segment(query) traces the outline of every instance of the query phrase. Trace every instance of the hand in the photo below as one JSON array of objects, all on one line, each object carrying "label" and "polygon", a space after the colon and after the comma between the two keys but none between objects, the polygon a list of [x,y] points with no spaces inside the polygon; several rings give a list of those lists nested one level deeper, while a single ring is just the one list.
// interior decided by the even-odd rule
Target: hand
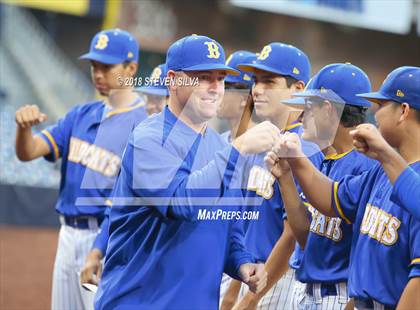
[{"label": "hand", "polygon": [[233,146],[242,154],[255,154],[259,153],[266,152],[272,149],[280,135],[280,130],[274,125],[270,121],[265,121],[248,130],[243,134],[233,141]]},{"label": "hand", "polygon": [[89,253],[86,259],[85,265],[82,268],[80,278],[81,283],[89,283],[97,285],[100,279],[102,271],[102,263],[101,265],[102,254],[100,250],[98,249],[94,249],[89,252]]},{"label": "hand", "polygon": [[301,141],[299,136],[295,133],[286,132],[280,136],[272,150],[278,157],[283,158],[296,158],[305,157],[302,150]]},{"label": "hand", "polygon": [[47,115],[43,113],[41,113],[37,105],[26,105],[25,106],[17,110],[15,115],[15,119],[18,126],[23,129],[32,127],[33,126],[41,123],[47,120]]},{"label": "hand", "polygon": [[240,278],[244,283],[248,285],[250,291],[256,294],[263,290],[267,283],[267,273],[265,270],[265,264],[256,264],[248,263],[240,266],[239,273]]},{"label": "hand", "polygon": [[266,155],[264,159],[265,162],[269,171],[270,171],[272,175],[278,179],[287,174],[291,172],[290,166],[289,165],[286,159],[277,157],[277,154],[272,151],[271,151],[266,154]]},{"label": "hand", "polygon": [[250,292],[247,292],[243,298],[231,309],[234,310],[254,310],[257,308],[259,301],[259,300],[256,296],[256,295]]},{"label": "hand", "polygon": [[354,130],[350,131],[350,134],[353,138],[353,143],[357,151],[362,153],[371,158],[381,161],[386,154],[390,152],[395,152],[392,148],[385,140],[382,136],[379,131],[374,125],[370,124],[362,124],[358,126]]}]

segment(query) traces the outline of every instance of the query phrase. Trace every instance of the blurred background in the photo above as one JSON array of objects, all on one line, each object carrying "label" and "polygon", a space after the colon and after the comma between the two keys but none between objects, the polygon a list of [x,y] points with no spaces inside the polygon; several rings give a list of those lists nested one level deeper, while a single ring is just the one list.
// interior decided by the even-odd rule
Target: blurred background
[{"label": "blurred background", "polygon": [[50,118],[39,130],[54,122],[74,105],[95,98],[96,94],[90,81],[89,64],[78,60],[78,56],[87,51],[92,36],[99,30],[118,27],[133,33],[140,43],[139,77],[146,77],[156,65],[164,62],[167,47],[178,38],[195,33],[209,36],[219,41],[224,47],[227,54],[240,49],[258,52],[265,44],[276,41],[292,44],[306,52],[311,60],[313,74],[324,65],[335,62],[350,62],[362,68],[368,73],[374,89],[378,88],[385,77],[392,69],[404,65],[420,66],[420,2],[416,0],[288,0],[267,1],[218,0],[138,0],[0,0],[0,309],[49,309],[51,277],[59,223],[54,210],[60,176],[60,163],[51,164],[41,159],[26,163],[18,162],[14,148],[15,130],[14,113],[23,104],[37,104]]}]

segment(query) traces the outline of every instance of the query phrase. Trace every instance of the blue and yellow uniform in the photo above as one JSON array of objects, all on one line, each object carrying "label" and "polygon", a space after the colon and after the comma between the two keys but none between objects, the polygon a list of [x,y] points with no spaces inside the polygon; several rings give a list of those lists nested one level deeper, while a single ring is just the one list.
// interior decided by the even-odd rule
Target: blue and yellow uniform
[{"label": "blue and yellow uniform", "polygon": [[[366,300],[373,300],[390,307],[396,307],[402,293],[410,278],[420,276],[420,221],[415,219],[412,215],[399,205],[392,202],[390,198],[392,193],[392,185],[383,169],[378,163],[377,166],[359,176],[345,176],[341,181],[334,183],[333,192],[333,205],[340,217],[347,223],[354,223],[357,234],[352,248],[351,267],[349,278],[349,295],[357,299]],[[420,173],[420,162],[410,165],[413,170]]]},{"label": "blue and yellow uniform", "polygon": [[[324,215],[307,203],[309,212],[311,213],[311,223],[303,257],[297,273],[298,280],[305,283],[325,283],[330,285],[336,283],[343,282],[347,282],[349,270],[351,244],[353,233],[353,225],[347,223],[340,218],[336,217],[329,217]],[[338,180],[347,175],[359,175],[373,167],[375,161],[359,153],[355,150],[350,151],[342,154],[337,154],[327,155],[320,166],[320,171],[333,180]]]}]

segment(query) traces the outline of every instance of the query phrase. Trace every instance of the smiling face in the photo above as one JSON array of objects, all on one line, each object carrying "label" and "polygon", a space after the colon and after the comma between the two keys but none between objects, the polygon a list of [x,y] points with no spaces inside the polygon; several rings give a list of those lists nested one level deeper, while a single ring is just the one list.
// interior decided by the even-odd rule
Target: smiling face
[{"label": "smiling face", "polygon": [[224,92],[224,80],[226,73],[220,70],[215,70],[213,71],[174,72],[176,86],[172,88],[172,92],[176,94],[178,104],[182,110],[182,115],[191,121],[196,124],[206,122],[216,116],[217,110],[223,98]]},{"label": "smiling face", "polygon": [[126,78],[129,78],[134,76],[137,70],[137,63],[133,62],[122,64],[118,64],[110,65],[95,61],[91,61],[91,77],[95,87],[102,96],[109,96],[111,90],[127,88],[124,82]]}]

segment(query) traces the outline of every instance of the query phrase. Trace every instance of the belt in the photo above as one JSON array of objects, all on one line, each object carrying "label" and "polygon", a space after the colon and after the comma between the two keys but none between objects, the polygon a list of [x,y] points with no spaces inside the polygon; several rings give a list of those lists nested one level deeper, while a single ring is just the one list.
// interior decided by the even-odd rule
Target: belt
[{"label": "belt", "polygon": [[[338,293],[336,288],[336,284],[334,284],[320,283],[320,285],[321,297],[330,296],[336,296]],[[315,284],[313,283],[307,283],[306,289],[306,293],[311,296],[315,295],[314,294],[314,290]]]},{"label": "belt", "polygon": [[62,225],[66,225],[77,229],[98,229],[103,221],[103,217],[99,218],[91,216],[72,217],[60,215],[60,222]]},{"label": "belt", "polygon": [[394,310],[395,308],[387,306],[371,299],[360,299],[354,298],[354,305],[355,309],[362,310],[372,309],[375,310]]}]

